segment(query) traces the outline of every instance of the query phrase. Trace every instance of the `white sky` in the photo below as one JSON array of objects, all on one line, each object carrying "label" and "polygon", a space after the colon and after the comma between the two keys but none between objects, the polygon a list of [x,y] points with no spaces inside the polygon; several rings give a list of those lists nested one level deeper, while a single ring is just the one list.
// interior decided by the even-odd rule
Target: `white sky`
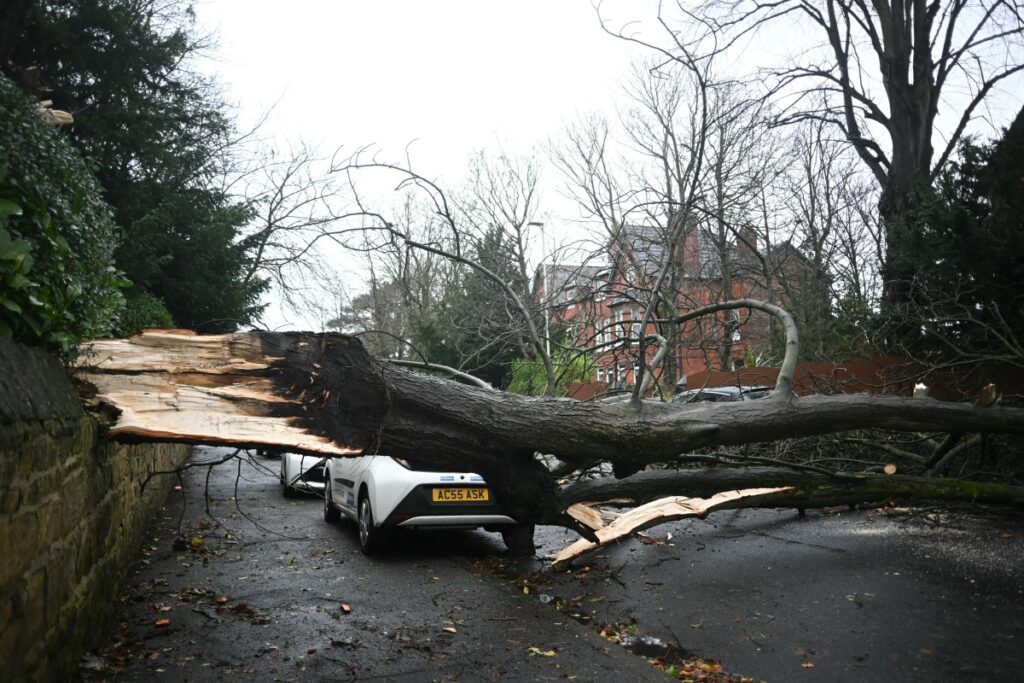
[{"label": "white sky", "polygon": [[216,69],[248,120],[274,107],[270,129],[284,140],[310,140],[326,147],[376,145],[388,153],[401,154],[413,139],[413,161],[432,174],[459,175],[472,150],[493,145],[496,139],[513,149],[528,147],[557,132],[563,122],[577,112],[602,108],[617,97],[618,85],[630,61],[631,46],[604,33],[589,0],[365,0],[358,2],[315,0],[270,1],[202,0],[197,9],[200,26],[219,34]]},{"label": "white sky", "polygon": [[[201,0],[196,8],[200,31],[216,33],[218,47],[208,68],[215,70],[230,99],[239,105],[242,128],[272,109],[265,133],[282,145],[304,141],[319,145],[324,152],[375,145],[388,160],[401,160],[408,143],[416,171],[457,185],[472,151],[501,145],[508,153],[525,152],[553,136],[578,114],[603,109],[613,114],[621,83],[636,48],[603,32],[590,0],[380,0],[343,1],[315,0]],[[288,321],[279,310],[267,318],[272,328]],[[631,8],[642,12],[650,3],[644,0]],[[544,216],[549,230],[558,230],[557,223]],[[558,201],[553,188],[543,197]]]}]

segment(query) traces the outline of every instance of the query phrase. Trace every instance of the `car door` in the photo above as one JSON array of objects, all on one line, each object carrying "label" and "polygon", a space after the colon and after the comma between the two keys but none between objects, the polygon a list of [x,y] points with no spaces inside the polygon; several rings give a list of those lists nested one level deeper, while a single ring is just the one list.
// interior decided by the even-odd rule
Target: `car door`
[{"label": "car door", "polygon": [[355,517],[358,500],[358,486],[361,481],[363,473],[369,465],[373,456],[357,456],[355,457],[335,457],[332,465],[331,482],[334,502],[348,516]]}]

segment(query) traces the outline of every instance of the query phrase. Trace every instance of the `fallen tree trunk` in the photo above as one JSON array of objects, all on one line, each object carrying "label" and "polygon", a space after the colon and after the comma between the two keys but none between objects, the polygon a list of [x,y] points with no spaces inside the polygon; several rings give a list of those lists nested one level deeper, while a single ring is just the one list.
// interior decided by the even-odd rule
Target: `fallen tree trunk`
[{"label": "fallen tree trunk", "polygon": [[[286,448],[295,451],[341,456],[365,452],[397,454],[415,463],[480,472],[511,513],[524,519],[577,525],[564,514],[565,503],[548,471],[534,459],[535,452],[548,453],[573,466],[603,461],[613,462],[617,474],[632,472],[648,464],[673,461],[678,454],[702,447],[758,442],[871,427],[896,430],[1024,433],[1024,410],[892,397],[858,395],[805,397],[782,400],[678,405],[649,401],[609,404],[580,402],[568,399],[528,398],[461,384],[402,369],[368,355],[357,338],[339,334],[249,332],[231,335],[203,336],[177,331],[159,331],[123,340],[102,340],[92,343],[78,365],[78,375],[86,384],[85,396],[98,408],[112,410],[111,434],[120,438]],[[759,480],[750,487],[772,485]]]},{"label": "fallen tree trunk", "polygon": [[830,475],[784,468],[764,467],[647,470],[624,479],[607,477],[575,483],[564,488],[560,495],[567,506],[576,503],[600,503],[613,500],[638,505],[672,495],[707,497],[722,491],[763,487],[787,487],[787,491],[773,495],[767,507],[783,507],[806,508],[894,500],[961,502],[1015,506],[1024,506],[1024,487],[994,483],[952,479],[941,479],[903,475],[859,474]]}]

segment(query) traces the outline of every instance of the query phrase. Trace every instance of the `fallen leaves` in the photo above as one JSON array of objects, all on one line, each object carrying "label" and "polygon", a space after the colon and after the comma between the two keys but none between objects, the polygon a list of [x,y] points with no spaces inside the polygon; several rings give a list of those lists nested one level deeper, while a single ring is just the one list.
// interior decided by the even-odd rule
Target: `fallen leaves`
[{"label": "fallen leaves", "polygon": [[240,602],[227,608],[230,612],[238,614],[253,615],[256,613],[255,609],[242,602]]},{"label": "fallen leaves", "polygon": [[254,608],[243,602],[240,602],[227,607],[220,605],[216,607],[217,612],[222,612],[226,611],[233,614],[247,618],[254,624],[259,625],[265,625],[271,623],[270,619],[262,614]]},{"label": "fallen leaves", "polygon": [[719,661],[697,657],[691,657],[670,663],[666,663],[659,659],[648,660],[654,667],[663,671],[678,680],[694,683],[752,683],[755,679],[726,672]]},{"label": "fallen leaves", "polygon": [[601,628],[599,633],[604,639],[618,644],[622,644],[624,639],[629,636],[636,634],[638,626],[634,618],[629,621],[621,624],[607,624]]},{"label": "fallen leaves", "polygon": [[161,618],[154,621],[154,626],[158,628],[164,628],[170,626],[171,620],[167,618]]},{"label": "fallen leaves", "polygon": [[532,656],[553,657],[557,656],[556,650],[552,649],[547,650],[543,650],[535,646],[530,646],[527,651],[528,656]]},{"label": "fallen leaves", "polygon": [[340,608],[343,614],[350,614],[352,609],[350,605],[346,603],[341,603]]},{"label": "fallen leaves", "polygon": [[441,631],[446,633],[453,634],[454,634],[458,632],[456,628],[450,626],[446,626],[441,628]]}]

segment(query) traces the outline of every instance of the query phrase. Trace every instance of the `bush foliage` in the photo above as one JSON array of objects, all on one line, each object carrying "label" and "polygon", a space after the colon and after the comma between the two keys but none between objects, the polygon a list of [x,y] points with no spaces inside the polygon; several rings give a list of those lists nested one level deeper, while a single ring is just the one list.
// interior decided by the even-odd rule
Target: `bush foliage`
[{"label": "bush foliage", "polygon": [[43,121],[30,101],[12,81],[0,74],[0,136],[6,151],[0,163],[0,335],[65,353],[82,340],[109,334],[124,301],[119,289],[128,284],[114,265],[114,252],[119,240],[119,231],[90,166],[61,132]]}]

